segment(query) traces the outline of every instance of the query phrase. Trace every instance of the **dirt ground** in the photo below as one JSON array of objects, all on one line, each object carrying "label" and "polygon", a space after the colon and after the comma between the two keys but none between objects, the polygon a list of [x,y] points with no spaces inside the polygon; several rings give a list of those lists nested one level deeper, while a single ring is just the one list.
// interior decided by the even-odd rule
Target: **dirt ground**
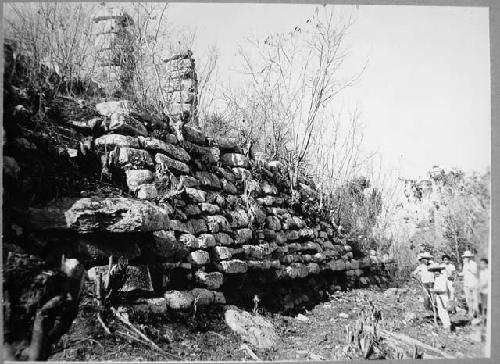
[{"label": "dirt ground", "polygon": [[[421,301],[421,292],[418,287],[407,287],[402,289],[392,289],[386,290],[364,289],[336,293],[330,296],[329,302],[324,302],[296,317],[265,313],[261,314],[273,323],[279,338],[276,348],[264,350],[252,348],[250,353],[238,335],[232,332],[225,323],[222,310],[198,313],[195,319],[190,313],[185,316],[166,316],[161,319],[134,321],[137,327],[158,345],[164,352],[160,352],[149,346],[124,338],[106,334],[96,320],[96,315],[90,302],[84,302],[80,313],[69,333],[65,335],[56,348],[50,360],[55,361],[83,360],[88,361],[160,361],[170,360],[195,361],[254,360],[258,358],[263,360],[337,360],[360,359],[357,355],[346,347],[345,326],[353,323],[364,308],[368,308],[371,302],[381,314],[380,328],[405,335],[459,358],[473,358],[482,357],[481,328],[462,321],[458,314],[451,318],[458,324],[454,332],[447,332],[441,327],[435,327],[432,314],[424,311]],[[433,353],[424,350],[423,358],[439,357]]]}]

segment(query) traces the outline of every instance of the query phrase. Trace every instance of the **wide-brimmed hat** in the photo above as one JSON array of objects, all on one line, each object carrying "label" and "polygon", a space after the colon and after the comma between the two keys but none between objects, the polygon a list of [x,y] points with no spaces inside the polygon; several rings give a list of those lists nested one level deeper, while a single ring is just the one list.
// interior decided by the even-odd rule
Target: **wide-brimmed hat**
[{"label": "wide-brimmed hat", "polygon": [[462,256],[463,257],[472,257],[474,256],[471,251],[468,250],[464,252]]},{"label": "wide-brimmed hat", "polygon": [[427,270],[430,271],[440,271],[446,268],[438,264],[434,263],[427,267]]},{"label": "wide-brimmed hat", "polygon": [[446,258],[449,258],[447,259],[451,260],[451,257],[447,254],[443,254],[441,257],[442,260]]},{"label": "wide-brimmed hat", "polygon": [[426,259],[432,259],[433,257],[429,252],[426,252],[422,253],[417,256],[417,260]]}]

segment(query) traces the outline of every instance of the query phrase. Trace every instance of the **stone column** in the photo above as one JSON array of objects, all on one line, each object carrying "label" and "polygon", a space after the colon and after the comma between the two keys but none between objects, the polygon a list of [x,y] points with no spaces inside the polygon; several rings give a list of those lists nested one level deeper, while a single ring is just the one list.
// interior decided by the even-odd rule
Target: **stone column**
[{"label": "stone column", "polygon": [[198,127],[197,103],[198,99],[198,85],[197,76],[195,68],[195,61],[192,57],[192,51],[187,52],[175,55],[171,57],[164,59],[166,73],[165,86],[164,84],[165,105],[164,112],[169,118],[175,129],[177,125],[191,124]]},{"label": "stone column", "polygon": [[94,79],[105,92],[107,97],[126,97],[131,91],[133,75],[135,68],[133,41],[129,28],[133,25],[133,19],[126,13],[120,9],[108,7],[101,7],[93,16],[93,21],[96,23],[94,27],[95,41],[96,70]]}]

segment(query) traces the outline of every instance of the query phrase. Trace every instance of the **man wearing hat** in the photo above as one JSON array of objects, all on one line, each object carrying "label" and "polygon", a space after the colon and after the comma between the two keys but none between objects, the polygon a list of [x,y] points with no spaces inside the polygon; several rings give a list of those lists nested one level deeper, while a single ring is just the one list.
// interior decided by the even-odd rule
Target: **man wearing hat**
[{"label": "man wearing hat", "polygon": [[428,271],[429,262],[433,257],[429,252],[425,252],[418,255],[417,258],[420,264],[417,267],[413,273],[413,275],[417,277],[423,285],[426,291],[424,298],[424,307],[429,310],[431,309],[430,294],[430,289],[433,288],[434,280],[434,274]]},{"label": "man wearing hat", "polygon": [[477,263],[472,260],[473,256],[472,252],[467,250],[462,256],[463,260],[463,268],[460,274],[463,278],[463,288],[467,306],[467,311],[469,316],[473,317],[477,316],[479,312],[478,301],[478,268]]},{"label": "man wearing hat", "polygon": [[451,329],[451,323],[448,311],[449,306],[449,302],[451,291],[451,282],[448,278],[447,274],[444,272],[445,268],[441,265],[435,263],[428,266],[428,271],[433,273],[434,277],[434,284],[431,290],[437,310],[438,316],[444,328]]}]

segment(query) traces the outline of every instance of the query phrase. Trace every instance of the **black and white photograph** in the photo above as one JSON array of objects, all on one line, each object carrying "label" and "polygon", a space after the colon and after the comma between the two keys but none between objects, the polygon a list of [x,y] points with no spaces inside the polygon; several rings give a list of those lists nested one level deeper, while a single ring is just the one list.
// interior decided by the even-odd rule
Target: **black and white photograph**
[{"label": "black and white photograph", "polygon": [[438,5],[385,5],[316,3],[132,2],[3,2],[2,309],[3,359],[7,361],[163,362],[412,360],[490,358],[492,342],[492,230],[491,205],[492,107],[490,6]]}]

